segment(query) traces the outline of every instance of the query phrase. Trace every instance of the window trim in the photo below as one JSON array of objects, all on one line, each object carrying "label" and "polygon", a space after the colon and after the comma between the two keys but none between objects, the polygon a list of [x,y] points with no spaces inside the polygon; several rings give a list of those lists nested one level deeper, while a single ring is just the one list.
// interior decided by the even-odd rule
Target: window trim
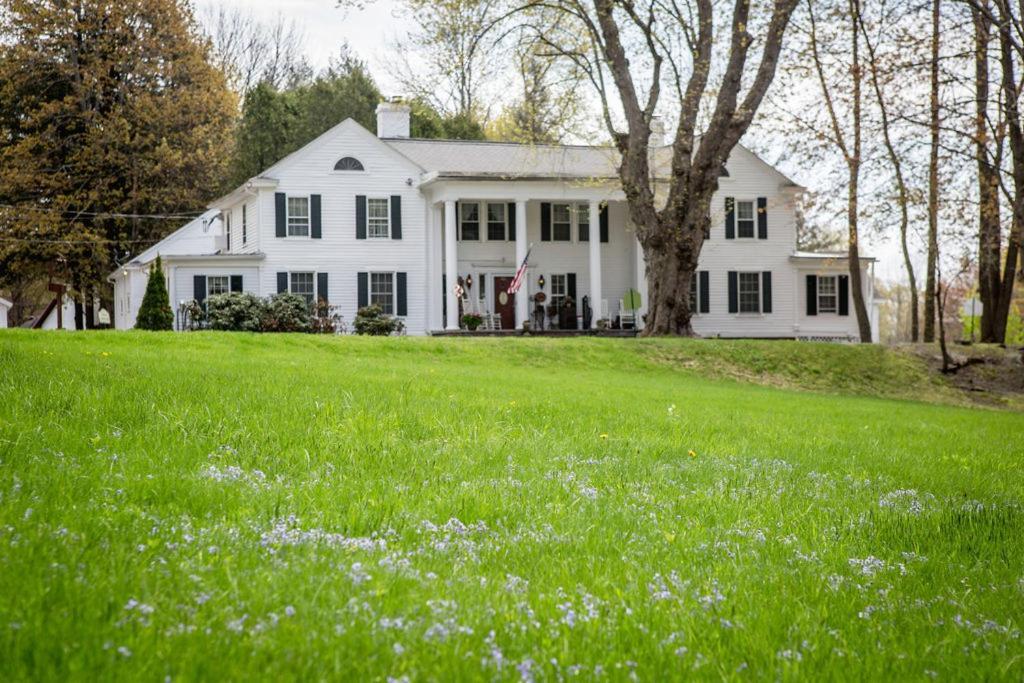
[{"label": "window trim", "polygon": [[[574,210],[575,202],[551,202],[551,242],[560,242],[572,244],[578,241],[574,239],[574,225],[577,225],[575,217],[576,211]],[[556,236],[556,225],[565,225],[566,221],[556,221],[555,217],[556,207],[560,206],[565,206],[568,212],[568,239],[558,239]]]},{"label": "window trim", "polygon": [[[762,272],[758,271],[738,271],[737,274],[736,296],[737,300],[737,311],[736,315],[749,316],[754,316],[763,315],[763,307],[762,292],[763,288],[762,277]],[[744,275],[753,276],[756,283],[756,311],[743,311],[743,294],[742,283]]]},{"label": "window trim", "polygon": [[[224,275],[218,274],[216,275],[206,275],[206,296],[208,297],[223,294],[227,294],[231,292],[231,275]],[[219,281],[223,280],[226,286],[223,292],[212,293],[212,283],[215,279]]]},{"label": "window trim", "polygon": [[[568,273],[553,273],[549,275],[550,295],[548,305],[555,305],[559,309],[564,301],[564,298],[569,296],[568,287]],[[564,283],[564,293],[557,295],[554,293],[556,278],[562,278]],[[561,297],[562,301],[556,301],[556,297]]]},{"label": "window trim", "polygon": [[231,247],[232,217],[233,210],[229,210],[224,213],[225,234],[226,240],[226,250],[230,253]]},{"label": "window trim", "polygon": [[288,271],[288,293],[295,294],[295,295],[305,297],[305,295],[295,292],[293,288],[293,275],[310,275],[312,282],[312,301],[308,304],[311,306],[317,302],[317,282],[316,271]]},{"label": "window trim", "polygon": [[[311,195],[294,195],[286,194],[285,229],[286,232],[285,239],[312,239]],[[306,234],[291,234],[292,226],[291,221],[292,217],[291,208],[291,199],[305,199],[307,211],[305,216],[306,222]]]},{"label": "window trim", "polygon": [[[738,199],[734,201],[734,210],[736,213],[736,240],[758,240],[758,200],[742,200]],[[739,204],[751,204],[751,218],[739,218]],[[751,232],[748,237],[740,233],[740,224],[750,221],[751,227]]]},{"label": "window trim", "polygon": [[[366,239],[371,240],[390,240],[392,233],[392,221],[390,197],[372,196],[367,196],[366,200],[367,204],[366,209]],[[387,215],[387,226],[386,235],[373,235],[371,229],[371,223],[374,219],[371,215],[370,208],[371,202],[378,201],[384,202]]]},{"label": "window trim", "polygon": [[[816,309],[818,315],[838,315],[839,309],[839,289],[838,285],[839,275],[831,274],[833,275],[816,275]],[[822,281],[826,279],[832,280],[834,288],[831,295],[834,299],[834,307],[830,310],[823,309],[821,302],[822,294],[821,289]]]},{"label": "window trim", "polygon": [[[487,204],[478,200],[460,201],[459,200],[457,210],[458,223],[457,228],[457,241],[477,242],[478,243],[484,241],[482,234],[482,226],[487,224],[481,221],[481,205]],[[476,221],[468,221],[471,223],[476,223],[477,229],[477,237],[474,239],[466,239],[463,235],[463,225],[467,222],[465,219],[465,206],[476,206],[477,212],[477,217]]]},{"label": "window trim", "polygon": [[391,297],[391,311],[384,310],[384,314],[396,317],[407,317],[405,316],[397,316],[397,271],[393,271],[384,269],[367,270],[367,301],[368,305],[374,305],[374,293],[373,284],[375,275],[386,275],[390,277]]},{"label": "window trim", "polygon": [[[485,201],[481,203],[485,210],[486,217],[487,221],[481,221],[481,225],[486,225],[486,230],[482,232],[481,241],[496,242],[508,242],[510,233],[509,224],[509,219],[508,202],[494,201]],[[502,215],[503,237],[499,239],[492,239],[490,233],[490,227],[492,223],[497,226],[498,222],[490,220],[489,208],[493,205],[502,207]]]},{"label": "window trim", "polygon": [[242,207],[242,246],[245,246],[247,243],[247,204],[243,204]]},{"label": "window trim", "polygon": [[[365,173],[366,171],[365,164],[358,158],[350,155],[346,155],[338,159],[335,163],[332,169],[332,173],[346,174],[353,173]],[[348,168],[344,169],[338,167],[342,162],[349,159],[350,159],[358,165],[358,168]]]}]

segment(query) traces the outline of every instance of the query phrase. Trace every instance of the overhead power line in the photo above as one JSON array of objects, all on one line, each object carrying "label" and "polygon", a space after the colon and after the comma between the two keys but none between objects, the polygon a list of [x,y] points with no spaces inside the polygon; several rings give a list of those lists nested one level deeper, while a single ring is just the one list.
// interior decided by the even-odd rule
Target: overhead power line
[{"label": "overhead power line", "polygon": [[185,220],[199,217],[206,212],[184,212],[165,214],[137,214],[131,213],[78,211],[48,207],[29,207],[6,204],[0,204],[0,209],[22,210],[35,212],[56,213],[81,217],[100,218],[114,218],[160,220]]}]

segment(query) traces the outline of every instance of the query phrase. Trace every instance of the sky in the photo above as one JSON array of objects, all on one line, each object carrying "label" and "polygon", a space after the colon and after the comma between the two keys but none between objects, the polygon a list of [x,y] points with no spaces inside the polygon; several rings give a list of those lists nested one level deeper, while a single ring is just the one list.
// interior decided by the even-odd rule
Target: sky
[{"label": "sky", "polygon": [[305,34],[307,56],[314,67],[325,67],[346,41],[357,56],[368,63],[375,78],[386,95],[401,94],[388,92],[396,86],[389,81],[385,66],[387,41],[408,28],[409,19],[397,16],[397,4],[390,0],[364,0],[365,9],[339,9],[335,0],[195,0],[199,16],[208,8],[223,7],[248,11],[261,20],[272,21],[279,15],[297,22]]},{"label": "sky", "polygon": [[[296,22],[304,32],[306,40],[305,52],[315,68],[326,67],[345,41],[359,58],[367,62],[374,77],[385,96],[401,95],[388,73],[388,45],[394,37],[411,29],[411,20],[398,14],[398,4],[392,0],[363,0],[364,9],[338,8],[335,0],[194,0],[199,14],[208,9],[220,6],[248,11],[261,20],[272,21],[279,15]],[[902,279],[902,259],[896,240],[881,240],[873,236],[863,236],[863,252],[879,258],[876,268],[877,275],[886,280]],[[813,174],[800,169],[785,168],[781,169],[798,181],[807,184],[813,183]]]}]

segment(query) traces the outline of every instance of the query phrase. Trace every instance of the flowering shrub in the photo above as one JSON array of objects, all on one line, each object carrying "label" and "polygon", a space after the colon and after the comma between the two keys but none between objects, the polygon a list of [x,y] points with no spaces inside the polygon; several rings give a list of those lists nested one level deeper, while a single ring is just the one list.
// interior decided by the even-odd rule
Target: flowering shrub
[{"label": "flowering shrub", "polygon": [[357,334],[375,336],[387,336],[401,332],[404,328],[404,324],[400,319],[384,314],[380,306],[372,305],[358,309],[354,323],[354,327]]},{"label": "flowering shrub", "polygon": [[262,322],[262,332],[307,332],[311,330],[309,306],[303,298],[294,294],[283,292],[272,296],[266,301]]},{"label": "flowering shrub", "polygon": [[261,331],[266,305],[261,299],[249,293],[241,292],[232,292],[212,296],[207,299],[206,317],[209,323],[209,329],[225,331],[239,331],[256,332]]},{"label": "flowering shrub", "polygon": [[311,332],[322,334],[332,334],[337,331],[341,323],[341,317],[337,312],[337,307],[331,306],[327,300],[323,298],[319,298],[313,308],[311,320]]}]

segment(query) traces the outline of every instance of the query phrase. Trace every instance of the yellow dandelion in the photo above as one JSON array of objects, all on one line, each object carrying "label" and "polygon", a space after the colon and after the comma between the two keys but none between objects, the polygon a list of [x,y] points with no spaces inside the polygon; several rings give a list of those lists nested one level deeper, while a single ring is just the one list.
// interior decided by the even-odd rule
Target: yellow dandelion
[{"label": "yellow dandelion", "polygon": [[603,440],[607,440],[608,438],[608,434],[606,433],[602,433],[598,436]]},{"label": "yellow dandelion", "polygon": [[693,450],[692,449],[688,451],[688,455],[692,458],[695,458],[697,455],[697,453]]}]

